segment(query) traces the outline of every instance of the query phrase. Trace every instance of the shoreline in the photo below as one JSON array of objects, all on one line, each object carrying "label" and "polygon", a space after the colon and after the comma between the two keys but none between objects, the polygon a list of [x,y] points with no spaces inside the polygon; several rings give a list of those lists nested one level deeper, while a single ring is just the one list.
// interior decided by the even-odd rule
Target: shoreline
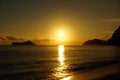
[{"label": "shoreline", "polygon": [[112,64],[100,67],[96,68],[96,69],[81,73],[71,75],[71,76],[66,77],[62,79],[59,80],[120,80],[120,63],[115,63],[113,64]]}]

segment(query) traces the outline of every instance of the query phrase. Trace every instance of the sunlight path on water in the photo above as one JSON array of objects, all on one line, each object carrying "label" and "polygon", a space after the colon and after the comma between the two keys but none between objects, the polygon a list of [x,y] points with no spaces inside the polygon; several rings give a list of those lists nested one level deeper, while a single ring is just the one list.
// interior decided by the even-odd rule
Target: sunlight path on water
[{"label": "sunlight path on water", "polygon": [[59,61],[61,66],[64,65],[64,59],[65,61],[64,54],[64,45],[59,45],[58,48],[58,57],[59,55],[58,60]]},{"label": "sunlight path on water", "polygon": [[64,79],[61,80],[70,80],[70,77],[65,78],[64,77],[68,76],[69,74],[67,71],[68,66],[66,65],[65,60],[65,52],[64,54],[65,50],[64,45],[58,45],[58,60],[59,64],[57,68],[56,67],[56,71],[55,76],[58,78],[64,78]]}]

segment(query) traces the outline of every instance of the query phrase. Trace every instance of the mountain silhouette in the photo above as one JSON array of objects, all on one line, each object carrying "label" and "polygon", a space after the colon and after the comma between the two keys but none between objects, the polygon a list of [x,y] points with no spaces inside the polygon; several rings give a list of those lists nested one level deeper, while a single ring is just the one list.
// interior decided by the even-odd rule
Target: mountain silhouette
[{"label": "mountain silhouette", "polygon": [[32,41],[28,40],[29,41],[21,42],[12,42],[12,45],[35,45]]},{"label": "mountain silhouette", "polygon": [[114,32],[112,36],[107,42],[108,45],[120,45],[120,25],[119,28]]},{"label": "mountain silhouette", "polygon": [[112,36],[111,38],[106,41],[98,39],[89,40],[83,43],[83,45],[120,45],[120,25],[115,31]]}]

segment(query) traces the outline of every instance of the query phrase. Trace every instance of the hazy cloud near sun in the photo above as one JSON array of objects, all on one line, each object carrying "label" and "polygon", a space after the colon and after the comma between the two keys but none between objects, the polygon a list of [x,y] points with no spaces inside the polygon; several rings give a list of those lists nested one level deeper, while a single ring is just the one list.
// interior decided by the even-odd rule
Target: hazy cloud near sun
[{"label": "hazy cloud near sun", "polygon": [[15,37],[13,36],[7,36],[5,37],[9,40],[19,40]]},{"label": "hazy cloud near sun", "polygon": [[[15,37],[16,36],[0,36],[0,40],[4,40],[17,41],[21,41],[24,40],[22,41],[27,40],[29,39]],[[43,38],[37,39],[39,38],[34,38],[29,40],[37,41],[50,42],[55,40],[53,39],[47,38]]]},{"label": "hazy cloud near sun", "polygon": [[6,41],[15,41],[24,40],[26,40],[22,38],[18,38],[14,36],[2,36],[1,35],[0,40],[4,41],[8,40]]}]

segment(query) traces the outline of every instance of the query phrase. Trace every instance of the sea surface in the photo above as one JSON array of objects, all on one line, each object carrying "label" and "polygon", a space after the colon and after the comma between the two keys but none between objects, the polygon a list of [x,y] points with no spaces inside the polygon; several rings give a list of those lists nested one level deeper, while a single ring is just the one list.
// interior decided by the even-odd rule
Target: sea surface
[{"label": "sea surface", "polygon": [[95,68],[111,64],[120,62],[120,47],[116,46],[69,46],[60,45],[52,47],[42,46],[0,46],[0,80],[57,80],[74,74],[81,73],[91,70],[95,69]]}]

